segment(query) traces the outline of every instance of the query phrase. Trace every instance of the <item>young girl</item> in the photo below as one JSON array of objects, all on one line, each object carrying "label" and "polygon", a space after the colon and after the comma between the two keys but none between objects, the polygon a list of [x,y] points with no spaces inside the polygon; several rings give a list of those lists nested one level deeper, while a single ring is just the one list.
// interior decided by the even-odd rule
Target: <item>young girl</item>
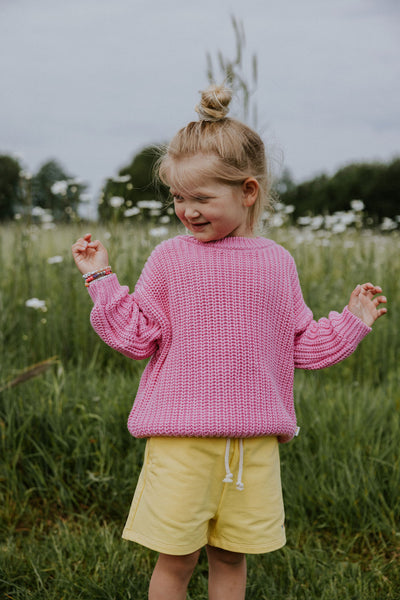
[{"label": "young girl", "polygon": [[198,112],[201,120],[187,124],[174,138],[160,162],[159,176],[170,188],[177,216],[190,233],[162,242],[150,255],[132,295],[110,270],[106,248],[89,233],[72,245],[73,256],[95,304],[90,316],[93,327],[107,344],[133,359],[149,359],[127,424],[132,436],[147,438],[144,462],[123,536],[160,552],[150,583],[149,600],[180,600],[186,598],[186,590],[201,548],[206,545],[209,562],[209,598],[213,600],[244,600],[246,581],[245,553],[265,553],[285,545],[284,512],[281,488],[278,443],[290,441],[297,433],[293,396],[294,368],[319,369],[337,363],[351,354],[377,318],[386,312],[380,288],[369,283],[357,286],[342,313],[333,312],[316,322],[303,299],[293,258],[285,249],[270,240],[255,235],[255,226],[268,198],[270,185],[263,143],[257,134],[245,125],[227,116],[231,93],[227,88],[214,86],[203,92]]}]

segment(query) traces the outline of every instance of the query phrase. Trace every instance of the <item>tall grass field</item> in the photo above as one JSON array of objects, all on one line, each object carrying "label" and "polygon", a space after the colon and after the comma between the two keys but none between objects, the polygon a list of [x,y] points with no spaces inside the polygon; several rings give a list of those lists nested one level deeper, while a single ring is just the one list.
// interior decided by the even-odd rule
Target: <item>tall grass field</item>
[{"label": "tall grass field", "polygon": [[[87,230],[71,225],[48,230],[16,223],[0,228],[0,448],[0,597],[5,600],[145,600],[156,554],[120,538],[142,461],[144,441],[133,439],[126,430],[126,421],[145,363],[132,361],[107,348],[90,327],[89,316],[92,303],[69,253],[72,242]],[[280,446],[288,541],[286,547],[270,554],[248,557],[247,600],[400,600],[400,369],[399,365],[400,295],[400,237],[397,231],[381,233],[355,229],[333,235],[293,227],[280,227],[265,233],[292,251],[297,264],[305,300],[317,318],[344,307],[355,284],[369,281],[381,285],[388,298],[388,314],[375,323],[373,330],[350,358],[338,365],[319,372],[295,372],[295,401],[301,433],[297,439]],[[147,226],[116,224],[107,228],[95,225],[91,232],[107,244],[112,265],[121,282],[133,287],[149,253],[161,239]],[[203,554],[189,586],[188,599],[207,599],[207,561]],[[171,228],[165,236],[176,234]]]}]

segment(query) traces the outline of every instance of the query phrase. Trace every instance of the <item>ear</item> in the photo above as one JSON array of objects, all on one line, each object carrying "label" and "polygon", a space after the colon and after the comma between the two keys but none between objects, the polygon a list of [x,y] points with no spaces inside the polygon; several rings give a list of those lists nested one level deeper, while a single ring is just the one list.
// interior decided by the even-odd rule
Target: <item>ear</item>
[{"label": "ear", "polygon": [[257,199],[259,191],[259,186],[258,182],[255,178],[251,177],[245,180],[242,185],[243,198],[243,202],[244,206],[249,207],[253,206]]}]

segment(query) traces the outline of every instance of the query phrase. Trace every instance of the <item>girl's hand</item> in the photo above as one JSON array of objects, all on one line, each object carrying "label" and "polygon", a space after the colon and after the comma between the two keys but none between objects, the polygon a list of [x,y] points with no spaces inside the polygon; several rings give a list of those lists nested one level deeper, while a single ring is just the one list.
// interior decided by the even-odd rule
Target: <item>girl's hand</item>
[{"label": "girl's hand", "polygon": [[386,307],[378,308],[380,304],[388,302],[385,296],[375,296],[383,292],[381,288],[370,283],[366,283],[362,285],[358,285],[352,293],[349,301],[348,308],[352,313],[363,321],[367,326],[371,327],[376,320],[387,312]]},{"label": "girl's hand", "polygon": [[99,240],[91,241],[91,234],[87,233],[83,238],[79,238],[72,247],[72,254],[75,262],[80,272],[83,274],[108,266],[108,252]]}]

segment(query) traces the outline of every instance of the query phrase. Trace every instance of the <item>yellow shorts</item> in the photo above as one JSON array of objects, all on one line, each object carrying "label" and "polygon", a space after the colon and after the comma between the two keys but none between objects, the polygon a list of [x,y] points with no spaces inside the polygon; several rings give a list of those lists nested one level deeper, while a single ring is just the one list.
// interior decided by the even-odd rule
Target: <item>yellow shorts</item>
[{"label": "yellow shorts", "polygon": [[[143,466],[122,537],[165,554],[180,555],[192,553],[207,544],[234,552],[253,553],[262,553],[276,550],[285,544],[284,510],[281,485],[278,440],[274,437],[250,438],[244,440],[213,438],[155,438],[147,440]],[[243,490],[238,490],[236,486],[236,478],[243,481]]]}]

